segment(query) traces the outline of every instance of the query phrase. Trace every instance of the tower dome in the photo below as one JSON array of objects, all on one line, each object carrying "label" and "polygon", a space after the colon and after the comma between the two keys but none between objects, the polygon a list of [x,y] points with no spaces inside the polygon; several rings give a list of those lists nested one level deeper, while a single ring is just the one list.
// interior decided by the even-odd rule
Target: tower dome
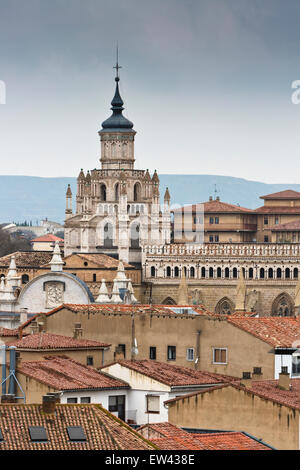
[{"label": "tower dome", "polygon": [[[112,106],[111,109],[113,112],[111,116],[106,120],[102,124],[102,130],[98,133],[111,132],[126,132],[126,133],[130,132],[135,133],[133,129],[133,123],[125,117],[123,116],[122,112],[124,109],[123,105],[124,103],[120,95],[119,89],[119,85],[118,83],[120,79],[117,74],[115,78],[116,86],[115,94],[111,103]],[[117,71],[119,67],[117,63]]]}]

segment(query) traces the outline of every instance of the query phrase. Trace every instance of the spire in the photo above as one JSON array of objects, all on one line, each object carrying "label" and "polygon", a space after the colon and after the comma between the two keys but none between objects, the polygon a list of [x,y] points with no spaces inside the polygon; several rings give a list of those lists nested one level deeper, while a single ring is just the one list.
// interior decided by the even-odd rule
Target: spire
[{"label": "spire", "polygon": [[239,279],[237,285],[236,296],[235,311],[245,311],[246,295],[246,286],[244,277],[243,270],[241,267],[240,270]]},{"label": "spire", "polygon": [[178,290],[177,303],[179,305],[188,305],[189,301],[188,300],[188,288],[185,275],[185,271],[183,267],[182,269],[182,273],[181,280]]},{"label": "spire", "polygon": [[101,285],[99,290],[99,294],[96,300],[96,303],[107,304],[111,302],[110,297],[109,299],[108,288],[107,290],[105,279],[102,279]]},{"label": "spire", "polygon": [[66,196],[68,197],[72,197],[72,193],[70,184],[68,184],[68,187],[66,192]]},{"label": "spire", "polygon": [[167,186],[164,197],[164,201],[170,201],[170,194]]},{"label": "spire", "polygon": [[116,83],[115,94],[111,103],[112,106],[111,109],[113,113],[109,118],[102,123],[102,130],[99,132],[101,133],[113,131],[112,132],[118,131],[119,132],[127,132],[136,133],[133,129],[133,123],[123,116],[122,112],[124,109],[124,103],[120,95],[119,86],[120,77],[119,76],[119,69],[123,67],[120,67],[118,61],[118,47],[117,50],[117,55],[116,66],[113,67],[116,69],[116,74],[115,81]]},{"label": "spire", "polygon": [[118,282],[115,278],[113,285],[112,295],[111,300],[112,303],[118,304],[122,303],[122,300],[119,294]]},{"label": "spire", "polygon": [[49,264],[51,267],[51,271],[58,272],[62,271],[63,269],[62,267],[64,263],[62,260],[61,256],[61,252],[59,246],[59,242],[58,239],[55,243],[55,246],[53,251],[53,255],[51,260]]},{"label": "spire", "polygon": [[79,174],[78,179],[78,180],[83,181],[85,181],[85,176],[82,168]]}]

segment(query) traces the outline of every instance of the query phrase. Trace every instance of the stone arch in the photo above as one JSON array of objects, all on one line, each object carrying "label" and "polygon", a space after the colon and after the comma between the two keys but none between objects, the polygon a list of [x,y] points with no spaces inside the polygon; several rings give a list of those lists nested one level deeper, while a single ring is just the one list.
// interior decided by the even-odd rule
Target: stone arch
[{"label": "stone arch", "polygon": [[104,201],[104,203],[107,199],[107,189],[105,184],[103,182],[100,186],[100,197],[101,201]]},{"label": "stone arch", "polygon": [[282,317],[287,316],[293,316],[294,314],[294,304],[293,300],[289,294],[285,292],[283,292],[276,297],[272,304],[272,316],[278,316]]},{"label": "stone arch", "polygon": [[118,203],[119,199],[119,186],[120,188],[118,181],[115,185],[114,189],[115,201],[117,201]]},{"label": "stone arch", "polygon": [[168,297],[164,299],[162,303],[162,305],[176,305],[176,303],[174,299],[170,297]]},{"label": "stone arch", "polygon": [[215,308],[215,313],[227,315],[233,314],[235,310],[235,306],[231,299],[230,299],[227,297],[222,297],[224,298],[220,299]]},{"label": "stone arch", "polygon": [[140,223],[138,220],[134,220],[130,227],[130,247],[134,249],[138,249],[140,246]]},{"label": "stone arch", "polygon": [[133,196],[134,202],[137,202],[141,200],[141,184],[138,182],[137,181],[134,185],[134,189],[133,192],[134,192]]}]

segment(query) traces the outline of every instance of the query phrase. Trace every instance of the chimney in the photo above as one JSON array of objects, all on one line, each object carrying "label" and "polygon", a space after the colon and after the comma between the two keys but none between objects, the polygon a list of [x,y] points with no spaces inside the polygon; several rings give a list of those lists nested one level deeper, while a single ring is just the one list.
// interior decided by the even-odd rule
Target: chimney
[{"label": "chimney", "polygon": [[45,414],[54,414],[55,412],[57,400],[57,397],[55,393],[51,394],[50,393],[48,394],[43,396],[42,399],[43,400],[42,405],[42,409]]},{"label": "chimney", "polygon": [[73,337],[74,339],[78,339],[78,338],[82,337],[83,329],[82,331],[81,323],[76,323],[74,324]]},{"label": "chimney", "polygon": [[243,372],[242,378],[240,383],[242,384],[240,385],[247,387],[245,388],[250,388],[252,383],[251,374],[251,372]]},{"label": "chimney", "polygon": [[259,381],[263,379],[262,368],[260,367],[255,367],[253,368],[252,379],[254,381]]},{"label": "chimney", "polygon": [[290,376],[288,371],[288,367],[285,366],[281,368],[281,372],[279,375],[278,387],[283,390],[290,390]]},{"label": "chimney", "polygon": [[209,198],[209,201],[213,201],[213,199],[211,195]]},{"label": "chimney", "polygon": [[14,394],[3,394],[1,397],[1,402],[2,404],[17,403],[17,402],[16,398]]},{"label": "chimney", "polygon": [[120,347],[118,345],[115,349],[114,355],[114,359],[115,361],[124,360],[125,358],[124,354],[124,350]]},{"label": "chimney", "polygon": [[220,201],[220,197],[218,195],[216,198],[216,201]]}]

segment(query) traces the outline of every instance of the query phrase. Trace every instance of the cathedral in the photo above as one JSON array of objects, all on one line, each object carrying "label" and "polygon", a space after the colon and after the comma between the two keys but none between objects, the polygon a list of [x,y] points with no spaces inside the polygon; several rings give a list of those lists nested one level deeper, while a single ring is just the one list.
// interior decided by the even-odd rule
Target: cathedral
[{"label": "cathedral", "polygon": [[134,263],[141,263],[141,251],[143,245],[163,245],[170,242],[171,225],[170,210],[170,195],[167,187],[164,196],[164,205],[160,205],[160,195],[159,178],[156,170],[151,178],[149,170],[140,170],[135,168],[135,153],[134,144],[136,132],[133,128],[133,123],[123,115],[124,104],[119,91],[119,67],[118,62],[116,66],[115,89],[115,94],[111,103],[112,115],[102,123],[102,128],[99,132],[101,147],[100,169],[94,169],[85,173],[82,168],[77,180],[76,213],[72,212],[72,193],[69,186],[66,195],[65,248],[65,256],[75,252],[88,253],[103,253],[116,257],[125,262]]}]

